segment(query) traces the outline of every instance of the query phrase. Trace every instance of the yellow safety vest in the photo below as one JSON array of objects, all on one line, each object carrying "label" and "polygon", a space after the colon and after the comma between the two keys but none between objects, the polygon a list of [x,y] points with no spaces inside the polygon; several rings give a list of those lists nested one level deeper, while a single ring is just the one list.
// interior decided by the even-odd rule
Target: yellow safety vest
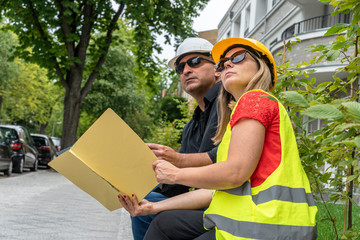
[{"label": "yellow safety vest", "polygon": [[[315,218],[317,210],[311,191],[308,179],[302,167],[298,152],[297,144],[291,123],[287,113],[283,105],[278,101],[279,108],[281,151],[281,160],[280,164],[263,183],[255,187],[251,187],[250,179],[241,186],[233,189],[223,190],[215,190],[211,204],[204,214],[204,227],[208,229],[216,228],[216,240],[227,239],[225,240],[246,239],[289,239],[293,240],[316,239],[316,223]],[[231,128],[229,123],[226,131],[217,153],[217,162],[226,161],[231,137]],[[265,94],[275,98],[267,93],[262,91]]]}]

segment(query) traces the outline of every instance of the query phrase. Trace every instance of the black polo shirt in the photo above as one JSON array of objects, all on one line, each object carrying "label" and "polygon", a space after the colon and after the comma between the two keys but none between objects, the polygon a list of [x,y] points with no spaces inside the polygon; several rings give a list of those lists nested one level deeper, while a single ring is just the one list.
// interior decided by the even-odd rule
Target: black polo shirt
[{"label": "black polo shirt", "polygon": [[[181,153],[198,153],[207,152],[209,156],[214,163],[216,162],[216,156],[217,146],[214,145],[211,138],[215,136],[218,121],[217,112],[216,100],[220,90],[221,82],[218,82],[204,95],[205,109],[204,113],[198,106],[195,110],[191,120],[187,123],[183,130],[182,134],[182,138],[181,147],[179,151]],[[169,197],[171,197],[189,191],[189,187],[181,185],[171,185],[163,184],[162,188],[159,192]]]}]

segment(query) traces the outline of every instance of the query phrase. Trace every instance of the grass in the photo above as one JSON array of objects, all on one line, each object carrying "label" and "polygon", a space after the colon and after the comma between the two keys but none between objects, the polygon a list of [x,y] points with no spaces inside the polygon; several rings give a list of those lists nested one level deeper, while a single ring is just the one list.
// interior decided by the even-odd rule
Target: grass
[{"label": "grass", "polygon": [[[332,222],[331,222],[324,205],[320,202],[317,203],[318,210],[317,219],[316,217],[317,222],[318,232],[318,240],[336,240],[336,235],[333,226]],[[338,204],[326,203],[332,217],[335,218],[335,223],[337,231],[339,238],[337,239],[341,239],[343,229],[344,209],[344,204]],[[360,233],[360,207],[356,205],[353,205],[352,217],[353,227],[356,231]],[[360,236],[358,236],[350,239],[360,239]]]}]

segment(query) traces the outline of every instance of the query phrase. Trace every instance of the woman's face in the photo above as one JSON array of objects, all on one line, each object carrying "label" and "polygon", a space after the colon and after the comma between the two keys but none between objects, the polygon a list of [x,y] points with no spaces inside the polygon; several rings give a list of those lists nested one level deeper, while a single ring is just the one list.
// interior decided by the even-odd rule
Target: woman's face
[{"label": "woman's face", "polygon": [[[229,60],[224,63],[224,68],[221,73],[221,77],[225,90],[229,92],[237,100],[240,98],[249,82],[252,78],[258,71],[258,64],[250,53],[246,52],[243,60],[238,63],[233,63]],[[236,48],[230,50],[225,56],[225,58],[230,58],[235,53],[246,49],[240,47]]]}]

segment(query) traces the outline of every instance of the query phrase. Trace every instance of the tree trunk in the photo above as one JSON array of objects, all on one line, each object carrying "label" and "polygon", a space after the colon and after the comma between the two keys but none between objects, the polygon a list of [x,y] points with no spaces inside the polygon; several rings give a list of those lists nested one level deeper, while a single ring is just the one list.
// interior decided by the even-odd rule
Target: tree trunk
[{"label": "tree trunk", "polygon": [[46,124],[40,124],[39,134],[40,133],[41,134],[45,134],[45,130],[48,125],[48,121]]},{"label": "tree trunk", "polygon": [[79,70],[76,75],[75,71],[70,70],[67,74],[68,78],[69,86],[64,89],[66,89],[65,93],[64,104],[63,126],[62,133],[62,149],[69,147],[73,145],[77,139],[77,130],[79,122],[80,114],[80,108],[82,100],[81,99],[81,83],[82,75]]},{"label": "tree trunk", "polygon": [[[64,109],[62,136],[62,148],[66,148],[72,146],[77,139],[77,129],[79,124],[80,108],[82,102],[90,90],[93,83],[99,74],[99,70],[102,66],[112,41],[113,36],[113,32],[116,28],[117,22],[125,6],[125,3],[120,3],[118,9],[111,19],[107,19],[109,24],[106,31],[106,35],[101,49],[101,53],[93,69],[83,87],[81,88],[83,77],[83,73],[85,66],[87,51],[91,37],[93,27],[98,16],[96,8],[96,2],[84,1],[83,16],[86,20],[81,27],[81,31],[80,40],[77,45],[70,39],[72,34],[77,34],[73,25],[69,25],[69,21],[68,17],[65,13],[68,8],[60,3],[62,2],[58,0],[60,10],[59,13],[59,18],[62,19],[61,24],[61,29],[66,36],[66,40],[65,44],[70,58],[75,58],[79,61],[71,65],[70,69],[66,71],[66,76],[62,72],[59,64],[56,65],[56,70],[65,88]],[[37,21],[38,24],[38,28],[42,30],[40,22]],[[74,11],[72,17],[77,16]],[[54,55],[55,62],[57,62],[56,58]],[[47,39],[44,33],[44,37]]]}]

